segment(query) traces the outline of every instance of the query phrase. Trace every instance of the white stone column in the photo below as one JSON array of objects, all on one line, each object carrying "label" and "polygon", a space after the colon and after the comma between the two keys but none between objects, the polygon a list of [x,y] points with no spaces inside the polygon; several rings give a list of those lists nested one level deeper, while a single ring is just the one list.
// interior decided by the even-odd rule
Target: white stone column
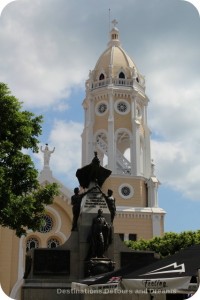
[{"label": "white stone column", "polygon": [[158,207],[158,190],[159,182],[157,178],[156,177],[152,177],[147,181],[148,193],[148,206],[151,207]]},{"label": "white stone column", "polygon": [[18,262],[18,280],[22,278],[23,278],[24,272],[24,267],[23,263],[24,255],[23,247],[25,236],[22,236],[20,239],[19,243],[19,247]]},{"label": "white stone column", "polygon": [[116,161],[115,148],[114,125],[114,115],[113,108],[114,110],[113,103],[113,96],[112,92],[110,93],[109,94],[109,100],[108,98],[109,104],[109,108],[108,125],[108,169],[112,170],[112,173],[115,174],[116,172]]},{"label": "white stone column", "polygon": [[136,105],[135,101],[134,96],[132,96],[131,103],[131,114],[132,130],[132,138],[130,140],[130,154],[131,170],[131,174],[134,175],[135,175],[136,169],[136,153],[134,145],[136,141],[135,132],[134,123],[136,116]]},{"label": "white stone column", "polygon": [[136,98],[134,98],[134,110],[135,112],[134,119],[132,119],[132,126],[133,138],[132,145],[133,169],[133,174],[134,176],[138,176],[142,175],[140,173],[140,122],[137,120],[136,115]]},{"label": "white stone column", "polygon": [[157,236],[161,236],[161,215],[157,214],[154,214],[153,212],[152,217],[152,225],[153,233],[153,237]]},{"label": "white stone column", "polygon": [[144,147],[144,175],[147,179],[150,175],[151,167],[151,157],[150,140],[150,133],[148,127],[146,127],[145,130]]},{"label": "white stone column", "polygon": [[149,178],[151,173],[151,156],[150,139],[150,131],[148,127],[147,114],[147,105],[145,105],[144,108],[144,122],[143,124],[145,133],[144,138],[144,176],[147,178]]}]

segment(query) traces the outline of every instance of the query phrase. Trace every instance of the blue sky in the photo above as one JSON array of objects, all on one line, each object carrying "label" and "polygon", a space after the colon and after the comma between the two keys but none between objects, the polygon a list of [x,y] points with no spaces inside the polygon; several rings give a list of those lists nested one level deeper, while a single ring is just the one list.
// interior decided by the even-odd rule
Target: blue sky
[{"label": "blue sky", "polygon": [[[88,77],[89,70],[93,69],[98,58],[107,46],[109,30],[109,7],[111,11],[111,19],[117,18],[120,32],[120,39],[123,47],[136,64],[139,70],[146,78],[146,92],[150,100],[148,110],[148,121],[152,134],[152,156],[156,165],[156,174],[162,184],[159,190],[159,205],[167,211],[165,226],[165,231],[172,231],[195,230],[200,228],[200,220],[199,216],[200,206],[200,129],[200,60],[199,56],[200,42],[200,20],[198,12],[190,3],[180,0],[128,0],[124,1],[114,0],[104,0],[100,1],[88,0],[83,1],[55,0],[20,0],[10,3],[3,11],[0,18],[0,81],[7,83],[15,96],[24,102],[24,108],[44,116],[43,133],[41,137],[41,146],[48,142],[51,149],[55,146],[56,150],[51,159],[51,168],[55,177],[61,181],[69,188],[73,189],[77,184],[75,176],[76,169],[80,167],[81,161],[81,135],[84,119],[83,110],[81,105],[85,95],[85,81]],[[42,154],[32,155],[38,170],[42,169]]]}]

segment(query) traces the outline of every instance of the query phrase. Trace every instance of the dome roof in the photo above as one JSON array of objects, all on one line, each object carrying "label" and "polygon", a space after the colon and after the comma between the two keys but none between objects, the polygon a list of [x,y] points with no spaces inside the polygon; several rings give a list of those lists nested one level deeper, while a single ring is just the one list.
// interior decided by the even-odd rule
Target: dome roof
[{"label": "dome roof", "polygon": [[93,72],[94,78],[95,80],[99,77],[101,73],[103,73],[105,77],[114,77],[118,76],[120,72],[124,72],[126,78],[133,78],[133,75],[138,73],[135,65],[133,61],[122,48],[119,39],[119,30],[115,27],[111,30],[110,35],[110,40],[108,44],[108,48],[102,53],[97,62]]}]

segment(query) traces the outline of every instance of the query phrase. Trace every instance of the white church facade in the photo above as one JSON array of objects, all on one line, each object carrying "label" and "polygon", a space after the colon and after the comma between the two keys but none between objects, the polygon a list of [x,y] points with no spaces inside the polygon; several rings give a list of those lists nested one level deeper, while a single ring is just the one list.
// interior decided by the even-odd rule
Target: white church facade
[{"label": "white church facade", "polygon": [[[107,179],[102,188],[104,193],[111,189],[116,200],[116,215],[114,221],[114,233],[119,233],[122,240],[129,240],[150,239],[155,236],[162,236],[164,232],[164,221],[165,211],[159,207],[157,194],[159,182],[154,173],[154,166],[151,159],[150,142],[150,131],[148,127],[147,113],[149,100],[145,92],[145,79],[139,72],[135,64],[122,48],[119,37],[119,31],[114,20],[110,36],[110,40],[106,49],[99,58],[94,69],[89,73],[89,77],[86,81],[86,93],[83,105],[85,116],[85,121],[82,136],[82,166],[89,164],[92,160],[96,150],[102,165],[112,171],[111,176]],[[1,285],[8,296],[20,300],[20,288],[23,282],[23,277],[26,251],[32,248],[47,247],[52,248],[62,244],[68,239],[71,233],[72,217],[71,197],[73,193],[53,176],[50,166],[50,155],[53,155],[54,149],[50,150],[47,145],[40,150],[44,153],[44,165],[39,177],[39,181],[41,185],[48,183],[57,182],[60,186],[60,194],[54,200],[53,204],[47,207],[43,226],[39,232],[28,232],[27,236],[17,238],[14,231],[7,228],[0,227],[0,251]],[[45,157],[45,151],[49,151],[49,158]]]}]

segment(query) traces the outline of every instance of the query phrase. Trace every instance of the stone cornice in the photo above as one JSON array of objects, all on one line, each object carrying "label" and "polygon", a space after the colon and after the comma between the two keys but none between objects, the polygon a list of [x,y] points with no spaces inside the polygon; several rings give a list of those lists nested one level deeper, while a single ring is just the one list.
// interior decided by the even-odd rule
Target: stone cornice
[{"label": "stone cornice", "polygon": [[135,207],[121,206],[117,206],[117,210],[116,217],[121,218],[135,218],[150,219],[154,216],[156,215],[159,216],[163,216],[167,213],[161,208],[153,207]]}]

